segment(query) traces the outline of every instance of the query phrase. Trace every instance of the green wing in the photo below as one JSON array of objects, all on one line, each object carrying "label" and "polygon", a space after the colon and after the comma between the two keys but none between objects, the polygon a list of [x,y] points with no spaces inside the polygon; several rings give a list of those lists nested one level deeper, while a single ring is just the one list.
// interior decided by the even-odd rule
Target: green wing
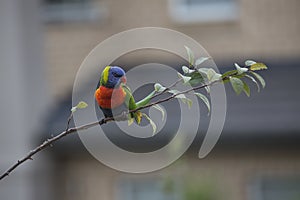
[{"label": "green wing", "polygon": [[136,109],[137,107],[135,100],[130,89],[127,85],[123,84],[122,83],[122,87],[126,94],[125,103],[128,109],[131,110]]},{"label": "green wing", "polygon": [[[127,107],[129,110],[133,110],[139,108],[139,107],[147,105],[150,101],[153,96],[154,96],[155,92],[155,91],[152,92],[147,96],[143,99],[136,103],[134,98],[130,89],[127,85],[123,84],[122,83],[122,87],[126,94],[125,103]],[[132,113],[129,117],[129,123],[131,124],[134,117],[134,119],[139,125],[142,117],[142,113],[140,111],[136,111],[138,112]]]}]

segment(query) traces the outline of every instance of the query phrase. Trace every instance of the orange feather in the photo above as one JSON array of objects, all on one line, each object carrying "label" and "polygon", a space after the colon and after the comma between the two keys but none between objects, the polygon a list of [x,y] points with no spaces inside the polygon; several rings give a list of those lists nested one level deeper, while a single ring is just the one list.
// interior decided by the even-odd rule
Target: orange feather
[{"label": "orange feather", "polygon": [[[100,86],[95,92],[95,98],[99,106],[106,109],[113,109],[123,104],[125,100],[126,94],[124,90],[120,87],[115,89],[113,88],[108,88],[104,86]],[[112,97],[113,95],[113,99]]]}]

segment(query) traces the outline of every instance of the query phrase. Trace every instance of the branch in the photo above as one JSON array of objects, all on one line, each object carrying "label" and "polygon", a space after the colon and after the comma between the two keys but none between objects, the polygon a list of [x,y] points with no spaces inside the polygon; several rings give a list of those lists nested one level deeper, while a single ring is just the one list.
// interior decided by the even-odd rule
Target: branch
[{"label": "branch", "polygon": [[[102,125],[108,122],[118,120],[126,120],[129,113],[132,113],[143,109],[148,108],[157,104],[161,104],[162,103],[170,100],[181,94],[186,94],[192,91],[201,89],[202,88],[213,85],[214,84],[222,81],[222,79],[217,81],[191,88],[181,92],[179,92],[163,99],[157,101],[138,108],[133,110],[128,111],[114,117],[110,117],[104,118],[99,121],[94,122],[83,125],[76,127],[69,128],[70,121],[73,117],[73,113],[71,113],[67,121],[67,126],[66,130],[55,136],[50,138],[45,141],[40,145],[34,149],[30,151],[27,155],[20,159],[3,173],[0,177],[0,181],[6,177],[19,166],[23,163],[28,160],[32,160],[32,156],[33,156],[44,149],[50,146],[57,141],[66,136],[72,133],[82,130],[88,129],[97,125]],[[178,79],[178,80],[167,88],[162,92],[155,96],[154,97],[166,92],[169,88],[174,87],[177,83],[181,81],[181,79]]]}]

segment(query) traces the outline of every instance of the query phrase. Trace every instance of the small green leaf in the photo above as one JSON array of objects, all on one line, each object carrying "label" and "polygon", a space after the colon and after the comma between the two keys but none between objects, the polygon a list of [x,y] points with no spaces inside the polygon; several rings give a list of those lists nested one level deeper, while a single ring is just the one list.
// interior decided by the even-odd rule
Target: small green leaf
[{"label": "small green leaf", "polygon": [[192,73],[191,76],[191,80],[188,82],[193,86],[200,84],[204,84],[205,82],[203,76],[197,71],[196,71]]},{"label": "small green leaf", "polygon": [[156,92],[161,92],[165,90],[167,88],[158,83],[155,83],[154,88]]},{"label": "small green leaf", "polygon": [[237,70],[231,70],[226,72],[222,75],[222,79],[223,79],[227,77],[231,76],[238,73]]},{"label": "small green leaf", "polygon": [[189,109],[192,107],[192,103],[193,103],[191,99],[188,98],[184,95],[177,95],[179,96],[174,97],[179,99],[185,104],[187,104]]},{"label": "small green leaf", "polygon": [[162,122],[164,120],[165,116],[165,110],[158,104],[154,105],[153,104],[153,108],[154,108],[161,112],[162,116]]},{"label": "small green leaf", "polygon": [[128,126],[131,126],[133,124],[134,120],[133,116],[132,118],[130,114],[129,113],[128,118]]},{"label": "small green leaf", "polygon": [[77,111],[77,109],[83,109],[87,107],[88,105],[86,102],[82,101],[80,101],[77,105],[71,108],[71,112],[73,113]]},{"label": "small green leaf", "polygon": [[239,75],[244,73],[248,71],[248,68],[244,68],[240,67],[237,63],[234,63],[235,66],[237,70],[238,74]]},{"label": "small green leaf", "polygon": [[255,80],[256,79],[251,76],[247,74],[247,75],[244,76],[250,79],[250,80],[256,84],[258,92],[260,92],[260,87],[258,83],[258,82]]},{"label": "small green leaf", "polygon": [[216,73],[213,69],[208,69],[207,74],[207,76],[208,80],[212,80],[212,79]]},{"label": "small green leaf", "polygon": [[186,83],[190,81],[191,79],[191,77],[185,76],[179,73],[177,73],[179,78],[181,78],[183,81],[183,83]]},{"label": "small green leaf", "polygon": [[191,68],[194,64],[194,54],[190,48],[186,46],[184,46],[186,50],[188,57],[189,65]]},{"label": "small green leaf", "polygon": [[210,88],[211,87],[207,86],[203,88],[207,91],[208,95],[210,92]]},{"label": "small green leaf", "polygon": [[231,77],[230,78],[230,82],[236,94],[238,95],[244,90],[244,86],[243,81],[242,82],[239,78]]},{"label": "small green leaf", "polygon": [[187,97],[183,94],[179,94],[175,96],[175,98],[182,99],[187,99]]},{"label": "small green leaf", "polygon": [[200,93],[193,93],[202,100],[205,104],[208,110],[208,113],[210,113],[210,103],[207,97],[204,95]]},{"label": "small green leaf", "polygon": [[187,104],[189,109],[191,109],[193,103],[191,99],[187,98],[186,99],[182,99],[183,102]]},{"label": "small green leaf", "polygon": [[248,97],[250,97],[250,89],[247,83],[243,81],[244,87],[243,85],[243,90]]},{"label": "small green leaf", "polygon": [[177,94],[181,92],[177,90],[169,90],[168,92],[173,94],[176,95],[175,98],[180,99],[183,103],[187,104],[190,109],[192,105],[192,100],[188,98],[183,94]]},{"label": "small green leaf", "polygon": [[76,107],[79,109],[83,109],[87,107],[88,105],[86,102],[82,101],[80,101],[77,105]]},{"label": "small green leaf", "polygon": [[153,136],[156,134],[157,127],[155,123],[153,121],[147,114],[143,113],[143,115],[149,122],[152,127],[153,131],[152,137]]},{"label": "small green leaf", "polygon": [[263,88],[267,85],[266,84],[262,76],[261,76],[257,73],[251,71],[250,73],[260,82]]},{"label": "small green leaf", "polygon": [[182,70],[184,73],[185,74],[190,74],[196,71],[192,69],[190,69],[186,66],[182,66]]},{"label": "small green leaf", "polygon": [[197,59],[195,63],[195,66],[201,65],[203,63],[211,58],[212,57],[201,57]]},{"label": "small green leaf", "polygon": [[254,64],[256,64],[256,62],[252,60],[246,60],[245,63],[245,65],[249,67],[250,66]]},{"label": "small green leaf", "polygon": [[185,74],[189,73],[189,69],[190,70],[187,66],[182,66],[182,70]]},{"label": "small green leaf", "polygon": [[211,79],[210,81],[212,82],[220,80],[222,75],[218,73],[214,74],[214,75]]},{"label": "small green leaf", "polygon": [[211,82],[215,81],[220,80],[220,79],[222,76],[222,75],[216,72],[215,71],[215,70],[210,68],[209,70],[208,68],[207,75],[207,79]]},{"label": "small green leaf", "polygon": [[205,77],[203,78],[208,79],[208,73],[210,72],[208,72],[210,68],[199,68],[198,71],[202,77]]},{"label": "small green leaf", "polygon": [[267,69],[267,66],[265,64],[261,63],[256,63],[252,65],[248,68],[252,71],[255,71],[260,70]]}]

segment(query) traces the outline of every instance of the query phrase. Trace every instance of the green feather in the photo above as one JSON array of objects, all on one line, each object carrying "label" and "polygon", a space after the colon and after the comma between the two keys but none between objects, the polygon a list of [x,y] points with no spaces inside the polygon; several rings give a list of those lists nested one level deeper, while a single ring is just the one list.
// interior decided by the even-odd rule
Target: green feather
[{"label": "green feather", "polygon": [[[125,103],[129,110],[133,110],[139,108],[148,104],[153,96],[155,95],[155,91],[152,92],[147,96],[143,99],[136,103],[136,102],[129,87],[124,84],[121,85],[126,94]],[[139,124],[140,124],[142,116],[142,113],[139,111],[135,111],[137,112],[131,113],[130,117],[135,119],[135,121]]]},{"label": "green feather", "polygon": [[136,104],[138,108],[146,105],[150,102],[151,98],[155,95],[155,91],[152,91],[150,94],[143,99],[136,103]]}]

